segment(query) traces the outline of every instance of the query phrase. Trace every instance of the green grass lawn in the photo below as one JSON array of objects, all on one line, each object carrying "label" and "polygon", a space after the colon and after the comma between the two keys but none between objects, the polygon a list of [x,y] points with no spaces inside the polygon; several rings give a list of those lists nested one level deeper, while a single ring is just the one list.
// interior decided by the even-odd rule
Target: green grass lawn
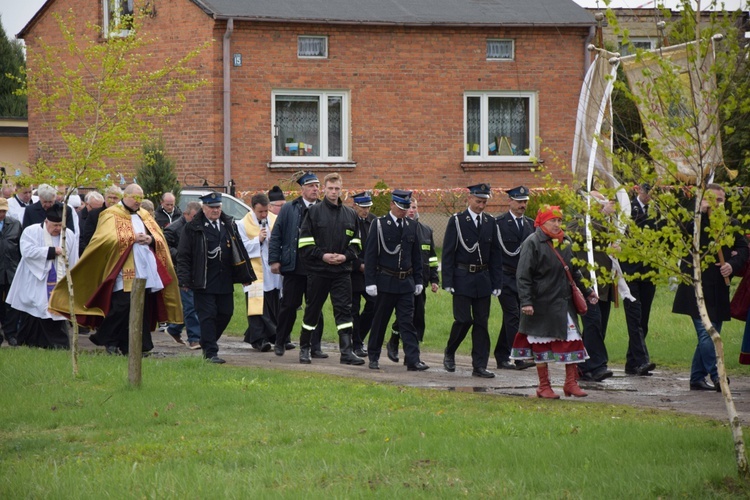
[{"label": "green grass lawn", "polygon": [[88,352],[81,355],[81,377],[72,379],[69,353],[20,348],[0,350],[0,498],[385,498],[702,498],[734,498],[750,496],[749,487],[737,481],[730,430],[722,423],[670,413],[610,405],[504,397],[406,388],[316,374],[209,365],[196,358],[144,359],[144,385],[138,390],[127,386],[127,359]]},{"label": "green grass lawn", "polygon": [[[664,287],[658,287],[650,320],[650,328],[647,343],[651,358],[659,366],[685,370],[689,369],[697,339],[691,319],[687,316],[671,313],[674,294]],[[427,327],[423,346],[424,350],[440,352],[445,348],[453,319],[451,295],[441,289],[436,295],[428,291],[426,321]],[[623,304],[618,308],[612,307],[606,341],[611,364],[624,365],[628,339]],[[722,334],[725,350],[726,365],[729,372],[749,373],[750,368],[739,364],[738,359],[745,323],[734,320],[723,325]],[[228,329],[229,334],[242,335],[247,327],[246,317],[240,311],[246,311],[243,296],[235,293],[235,314]],[[493,298],[489,326],[493,350],[496,343],[502,320],[502,311],[497,300]],[[337,342],[335,325],[329,300],[324,309],[326,329],[323,340]],[[292,338],[295,342],[299,339],[302,311],[299,311]],[[458,353],[469,354],[471,349],[470,336],[461,346]],[[494,367],[494,362],[491,358],[490,368]]]}]

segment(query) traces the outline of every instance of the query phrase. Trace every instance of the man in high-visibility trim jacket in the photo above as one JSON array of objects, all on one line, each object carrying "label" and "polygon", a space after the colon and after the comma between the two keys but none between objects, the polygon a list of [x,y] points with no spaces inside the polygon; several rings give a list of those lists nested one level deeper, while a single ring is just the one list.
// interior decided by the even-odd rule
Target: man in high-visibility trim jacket
[{"label": "man in high-visibility trim jacket", "polygon": [[342,364],[363,365],[365,361],[354,354],[352,340],[353,322],[351,312],[351,265],[361,251],[361,241],[358,229],[356,212],[343,204],[340,197],[343,182],[339,174],[333,173],[326,176],[324,180],[324,201],[310,207],[300,229],[299,250],[300,256],[306,261],[308,276],[307,283],[306,302],[300,339],[300,363],[307,364],[311,363],[311,336],[318,322],[323,305],[330,293],[339,339]]}]

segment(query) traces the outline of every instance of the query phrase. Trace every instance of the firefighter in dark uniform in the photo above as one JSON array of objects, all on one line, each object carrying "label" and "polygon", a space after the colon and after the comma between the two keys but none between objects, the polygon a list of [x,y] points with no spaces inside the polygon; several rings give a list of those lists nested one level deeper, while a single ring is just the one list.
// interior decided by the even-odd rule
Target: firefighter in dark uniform
[{"label": "firefighter in dark uniform", "polygon": [[[364,264],[364,253],[360,253],[358,257],[352,264],[351,280],[352,284],[352,304],[351,309],[354,326],[353,335],[354,353],[360,357],[366,357],[367,353],[364,347],[364,340],[370,330],[373,320],[375,300],[369,295],[365,293]],[[354,209],[357,214],[358,231],[363,249],[366,247],[366,243],[372,221],[377,218],[369,211],[373,203],[369,192],[362,192],[353,195]],[[361,300],[364,299],[364,306],[360,312]]]},{"label": "firefighter in dark uniform", "polygon": [[[296,180],[301,189],[301,196],[282,206],[279,213],[269,240],[268,254],[269,264],[272,273],[283,275],[281,299],[279,308],[274,351],[277,356],[283,356],[286,351],[296,347],[291,341],[291,335],[297,316],[297,311],[303,302],[303,296],[307,288],[307,272],[305,264],[298,251],[299,243],[299,230],[308,208],[319,202],[318,195],[320,184],[316,174],[307,171]],[[324,353],[321,348],[321,339],[324,325],[322,313],[312,339],[311,357],[316,358],[327,358],[328,354]]]},{"label": "firefighter in dark uniform", "polygon": [[324,198],[322,202],[310,207],[302,223],[299,238],[299,253],[306,262],[308,275],[307,281],[306,300],[300,339],[300,363],[307,364],[311,363],[311,337],[319,321],[323,305],[330,294],[339,338],[340,352],[340,360],[341,364],[360,365],[364,364],[364,360],[353,353],[351,304],[352,300],[351,273],[352,263],[361,252],[361,242],[357,229],[357,214],[350,208],[343,205],[340,196],[343,181],[338,173],[331,173],[324,178]]},{"label": "firefighter in dark uniform", "polygon": [[518,330],[520,318],[520,307],[516,279],[516,270],[518,263],[521,244],[527,237],[534,233],[534,221],[525,215],[526,206],[529,198],[529,190],[524,186],[519,186],[506,191],[510,199],[508,212],[500,215],[496,218],[498,237],[503,254],[502,269],[503,278],[502,285],[502,293],[498,298],[503,314],[503,321],[499,334],[494,353],[498,369],[522,370],[534,366],[533,362],[522,360],[510,361],[510,355],[513,341]]},{"label": "firefighter in dark uniform", "polygon": [[379,358],[390,317],[395,308],[398,329],[403,339],[406,364],[409,371],[423,371],[429,368],[420,358],[419,344],[416,330],[413,323],[414,313],[414,297],[423,291],[422,263],[419,242],[416,230],[416,223],[405,217],[411,201],[411,191],[393,190],[390,213],[377,219],[372,224],[365,251],[365,281],[367,294],[376,297],[375,314],[368,344],[369,369],[379,369]]},{"label": "firefighter in dark uniform", "polygon": [[177,274],[180,286],[184,290],[193,289],[195,308],[199,319],[201,332],[200,343],[205,358],[211,362],[220,364],[226,362],[218,356],[218,341],[231,319],[234,308],[234,283],[248,284],[256,279],[244,246],[241,242],[233,218],[221,212],[222,198],[220,193],[212,192],[200,198],[203,204],[203,211],[198,213],[184,228],[178,245]]},{"label": "firefighter in dark uniform", "polygon": [[487,370],[490,346],[488,327],[491,296],[500,296],[502,285],[502,251],[500,247],[494,218],[483,212],[491,193],[489,184],[478,184],[469,187],[468,209],[452,216],[448,222],[444,239],[442,276],[444,289],[453,294],[453,308],[454,320],[444,355],[444,368],[450,372],[455,372],[455,353],[470,329],[472,330],[472,376],[491,378],[496,375]]},{"label": "firefighter in dark uniform", "polygon": [[[419,342],[423,341],[426,326],[425,317],[425,309],[427,294],[427,286],[428,282],[434,294],[439,290],[439,277],[438,270],[439,264],[434,244],[433,229],[419,221],[418,204],[417,199],[412,197],[411,204],[406,216],[415,222],[418,240],[420,245],[422,266],[422,276],[425,286],[421,294],[415,296],[414,317],[414,326],[417,332]],[[397,322],[393,321],[391,339],[386,345],[388,358],[394,362],[399,362],[398,350],[400,337]]]}]

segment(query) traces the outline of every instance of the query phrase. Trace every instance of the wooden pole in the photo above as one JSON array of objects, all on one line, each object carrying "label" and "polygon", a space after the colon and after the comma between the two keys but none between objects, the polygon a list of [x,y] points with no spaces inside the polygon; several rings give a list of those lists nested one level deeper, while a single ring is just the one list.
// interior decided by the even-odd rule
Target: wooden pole
[{"label": "wooden pole", "polygon": [[130,299],[129,332],[129,343],[128,376],[130,385],[137,387],[141,387],[142,377],[142,335],[146,280],[142,278],[135,278],[133,282]]}]

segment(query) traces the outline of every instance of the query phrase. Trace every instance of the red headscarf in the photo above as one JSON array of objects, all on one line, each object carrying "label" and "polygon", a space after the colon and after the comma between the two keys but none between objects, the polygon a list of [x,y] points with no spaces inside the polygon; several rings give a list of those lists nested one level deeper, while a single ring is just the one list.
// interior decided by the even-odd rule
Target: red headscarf
[{"label": "red headscarf", "polygon": [[558,240],[561,244],[565,233],[561,230],[558,234],[552,234],[546,230],[543,224],[548,221],[555,218],[562,218],[562,212],[559,206],[547,206],[542,207],[538,212],[534,223],[535,227],[540,227],[543,232],[553,240]]}]

